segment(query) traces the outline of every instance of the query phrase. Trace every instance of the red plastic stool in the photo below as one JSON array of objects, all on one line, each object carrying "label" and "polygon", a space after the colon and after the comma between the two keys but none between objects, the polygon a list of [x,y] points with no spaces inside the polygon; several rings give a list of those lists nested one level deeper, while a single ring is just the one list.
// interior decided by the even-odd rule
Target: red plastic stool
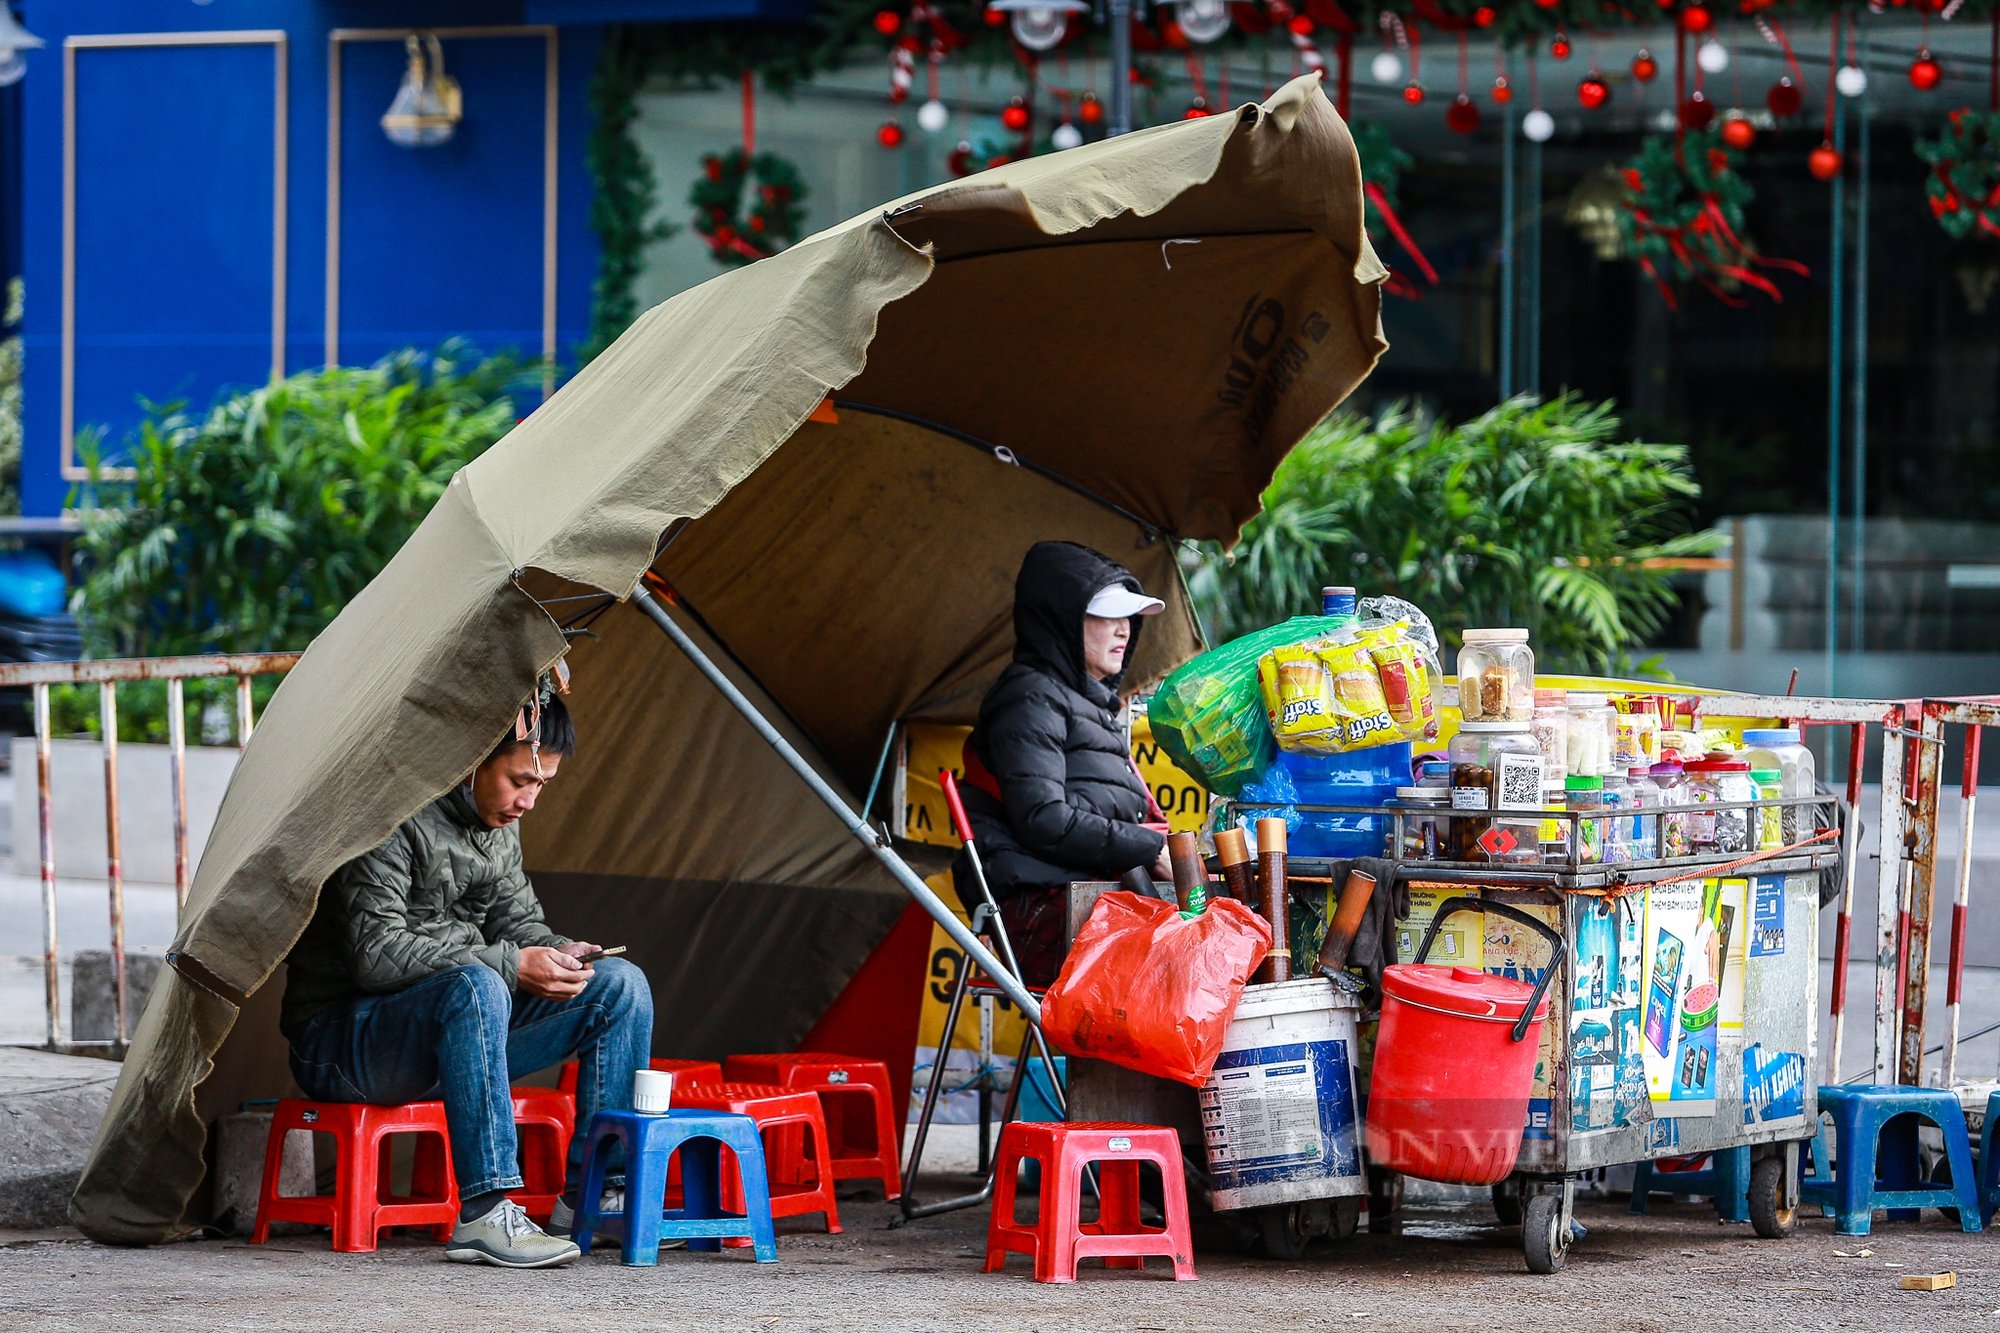
[{"label": "red plastic stool", "polygon": [[[288,1098],[280,1100],[273,1115],[252,1243],[266,1243],[271,1223],[282,1221],[330,1226],[335,1252],[374,1252],[381,1228],[397,1226],[429,1227],[435,1240],[448,1241],[458,1220],[459,1200],[450,1168],[448,1131],[442,1102],[432,1101],[393,1106],[358,1103],[330,1103]],[[330,1133],[337,1142],[336,1188],[332,1195],[284,1196],[277,1193],[286,1133],[296,1130]],[[418,1167],[412,1180],[417,1196],[399,1197],[391,1195],[387,1139],[400,1134],[420,1134]]]},{"label": "red plastic stool", "polygon": [[[656,1058],[649,1061],[649,1069],[676,1073],[675,1084],[676,1100],[681,1089],[699,1084],[724,1082],[723,1066],[716,1061]],[[578,1073],[578,1062],[570,1061],[561,1066],[558,1089],[574,1097]]]},{"label": "red plastic stool", "polygon": [[[773,1218],[823,1213],[828,1234],[840,1234],[827,1126],[818,1094],[810,1091],[792,1091],[776,1085],[724,1082],[696,1085],[684,1098],[677,1087],[673,1098],[677,1108],[725,1111],[748,1116],[757,1124],[766,1144]],[[726,1160],[722,1171],[724,1209],[741,1214],[744,1210],[740,1182]],[[803,1132],[793,1137],[782,1132],[794,1128]],[[789,1159],[781,1164],[773,1154],[785,1154]],[[728,1241],[734,1246],[748,1241]]]},{"label": "red plastic stool", "polygon": [[563,1188],[567,1155],[574,1130],[574,1097],[556,1088],[518,1087],[511,1090],[524,1185],[508,1194],[535,1222],[547,1221]]},{"label": "red plastic stool", "polygon": [[[1103,1257],[1107,1268],[1142,1268],[1145,1255],[1170,1257],[1177,1282],[1196,1279],[1179,1138],[1172,1128],[1105,1122],[1014,1122],[1003,1127],[996,1160],[997,1169],[984,1272],[1002,1271],[1008,1252],[1031,1255],[1036,1282],[1075,1282],[1081,1258]],[[1139,1165],[1144,1161],[1158,1165],[1163,1179],[1164,1229],[1145,1228],[1139,1221]],[[1040,1164],[1040,1196],[1037,1220],[1031,1225],[1015,1221],[1016,1184],[1020,1165],[1026,1159]],[[1099,1165],[1100,1215],[1096,1223],[1080,1222],[1081,1173],[1092,1162]]]},{"label": "red plastic stool", "polygon": [[799,1052],[784,1054],[730,1056],[724,1067],[729,1081],[772,1083],[795,1091],[812,1090],[820,1095],[832,1138],[832,1167],[835,1180],[864,1180],[880,1182],[886,1200],[894,1201],[901,1195],[900,1147],[888,1068],[882,1061],[824,1052]]}]

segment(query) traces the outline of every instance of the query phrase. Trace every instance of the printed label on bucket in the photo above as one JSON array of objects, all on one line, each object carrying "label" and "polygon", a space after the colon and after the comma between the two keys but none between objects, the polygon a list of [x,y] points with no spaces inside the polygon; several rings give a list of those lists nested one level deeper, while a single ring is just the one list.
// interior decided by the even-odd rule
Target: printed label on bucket
[{"label": "printed label on bucket", "polygon": [[1341,1039],[1224,1052],[1200,1094],[1208,1158],[1219,1191],[1276,1181],[1358,1175],[1360,1171],[1348,1043]]}]

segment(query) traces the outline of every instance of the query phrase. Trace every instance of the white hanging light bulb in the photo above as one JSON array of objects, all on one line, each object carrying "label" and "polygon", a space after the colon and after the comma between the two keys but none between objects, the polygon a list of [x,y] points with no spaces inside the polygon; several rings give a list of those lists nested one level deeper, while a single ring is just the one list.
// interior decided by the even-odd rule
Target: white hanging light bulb
[{"label": "white hanging light bulb", "polygon": [[1728,68],[1730,58],[1727,48],[1720,42],[1710,37],[1702,43],[1696,53],[1697,63],[1704,72],[1710,74],[1720,74]]},{"label": "white hanging light bulb", "polygon": [[1535,143],[1546,143],[1553,135],[1555,127],[1553,117],[1544,109],[1538,107],[1529,111],[1522,119],[1522,131],[1525,137]]},{"label": "white hanging light bulb", "polygon": [[1403,72],[1403,63],[1394,51],[1384,50],[1375,55],[1371,60],[1370,69],[1371,76],[1376,82],[1384,84],[1396,84],[1402,82]]},{"label": "white hanging light bulb", "polygon": [[1012,36],[1026,49],[1039,52],[1051,50],[1061,43],[1066,35],[1070,20],[1087,8],[1083,0],[990,0],[988,9],[1009,14]]},{"label": "white hanging light bulb", "polygon": [[1189,41],[1199,44],[1212,43],[1226,34],[1231,26],[1231,17],[1228,4],[1223,0],[1181,0],[1175,7],[1175,21]]},{"label": "white hanging light bulb", "polygon": [[1843,96],[1850,98],[1858,98],[1864,94],[1868,85],[1867,73],[1858,65],[1848,64],[1843,66],[1835,74],[1835,84],[1838,92]]},{"label": "white hanging light bulb", "polygon": [[1058,150],[1066,150],[1076,148],[1083,143],[1082,132],[1074,125],[1066,121],[1058,125],[1051,133],[1051,144]]},{"label": "white hanging light bulb", "polygon": [[937,99],[933,98],[923,103],[916,114],[917,123],[921,129],[928,133],[934,134],[942,132],[949,124],[949,111],[945,104]]},{"label": "white hanging light bulb", "polygon": [[408,58],[405,75],[389,108],[380,119],[382,129],[391,142],[404,147],[438,146],[451,138],[462,115],[462,96],[458,83],[444,72],[441,48],[434,34],[412,34],[404,39]]}]

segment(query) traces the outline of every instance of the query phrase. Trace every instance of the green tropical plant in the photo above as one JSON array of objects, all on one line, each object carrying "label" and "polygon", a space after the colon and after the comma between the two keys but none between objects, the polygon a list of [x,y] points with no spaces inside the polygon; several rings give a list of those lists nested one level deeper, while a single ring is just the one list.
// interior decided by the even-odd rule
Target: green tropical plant
[{"label": "green tropical plant", "polygon": [[509,430],[517,418],[512,394],[539,378],[541,368],[510,356],[485,357],[455,341],[429,353],[404,350],[370,367],[313,370],[223,399],[202,415],[175,404],[153,407],[118,462],[136,469],[131,482],[103,481],[104,450],[93,436],[78,439],[93,481],[71,503],[87,509],[79,549],[87,572],[73,599],[89,656],[268,651],[304,647],[394,554],[439,497],[455,472]]},{"label": "green tropical plant", "polygon": [[1320,586],[1352,583],[1366,595],[1393,594],[1422,607],[1449,641],[1464,627],[1526,627],[1545,668],[1607,672],[1630,669],[1630,655],[1661,629],[1677,600],[1667,572],[1653,562],[1709,553],[1719,539],[1691,528],[1698,488],[1681,445],[1621,441],[1613,406],[1565,395],[1548,402],[1516,397],[1463,424],[1423,420],[1406,406],[1393,406],[1372,420],[1347,414],[1328,418],[1285,459],[1233,553],[1205,543],[1190,575],[1190,589],[1212,643],[1317,607]]}]

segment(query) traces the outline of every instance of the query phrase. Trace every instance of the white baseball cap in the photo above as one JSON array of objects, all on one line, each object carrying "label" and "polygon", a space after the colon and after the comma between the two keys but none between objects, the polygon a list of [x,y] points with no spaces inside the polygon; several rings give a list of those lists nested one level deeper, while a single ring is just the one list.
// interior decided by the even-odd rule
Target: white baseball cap
[{"label": "white baseball cap", "polygon": [[1164,601],[1131,590],[1122,584],[1113,583],[1098,591],[1088,604],[1087,615],[1115,619],[1154,615],[1164,610]]}]

